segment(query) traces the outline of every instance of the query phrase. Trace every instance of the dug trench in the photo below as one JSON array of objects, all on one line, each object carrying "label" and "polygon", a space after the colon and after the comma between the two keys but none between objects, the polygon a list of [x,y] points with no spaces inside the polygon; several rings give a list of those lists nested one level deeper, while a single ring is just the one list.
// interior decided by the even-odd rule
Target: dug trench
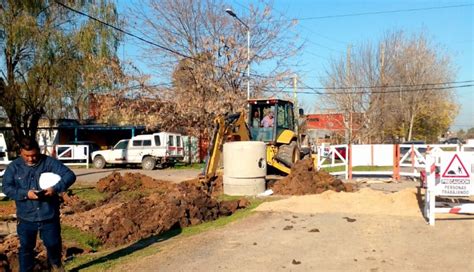
[{"label": "dug trench", "polygon": [[[214,220],[221,216],[229,216],[239,209],[247,207],[250,203],[246,198],[222,201],[217,197],[223,193],[222,177],[218,177],[214,182],[211,190],[198,179],[191,180],[176,184],[159,180],[137,173],[126,173],[122,175],[117,172],[99,180],[96,186],[96,190],[104,194],[104,199],[96,203],[88,203],[70,192],[63,195],[64,202],[61,207],[61,224],[77,228],[98,238],[104,247],[115,247],[129,244],[154,235],[159,235],[171,229],[182,228],[199,224],[203,222]],[[327,190],[342,191],[353,191],[353,185],[343,183],[325,172],[317,172],[314,168],[311,160],[303,160],[296,163],[291,174],[278,182],[268,185],[274,190],[275,194],[286,195],[319,194]],[[2,238],[0,246],[0,269],[11,270],[16,270],[17,266],[18,240],[13,234]],[[75,253],[87,253],[88,251],[80,248],[76,245],[64,243],[64,256],[68,257]],[[38,269],[46,267],[46,254],[40,242],[38,242],[37,249]]]},{"label": "dug trench", "polygon": [[[98,181],[96,189],[105,195],[104,199],[94,204],[89,203],[70,193],[63,195],[64,202],[61,207],[61,221],[63,225],[71,226],[93,235],[98,238],[104,247],[114,247],[134,242],[154,235],[158,235],[173,228],[181,228],[216,219],[220,216],[229,216],[239,209],[247,207],[250,203],[247,199],[243,199],[220,201],[217,197],[222,190],[222,179],[218,179],[211,193],[198,179],[175,184],[171,184],[167,181],[156,180],[144,175],[136,173],[127,173],[122,176],[120,173],[114,173]],[[16,235],[4,233],[0,246],[0,271],[18,271],[18,252],[19,242]],[[38,240],[36,251],[38,252],[36,257],[38,265],[35,269],[40,270],[47,268],[45,249]],[[75,245],[64,243],[63,254],[67,259],[71,254],[86,252]],[[1,210],[9,214],[14,213],[14,203],[10,202],[9,208],[5,207]],[[10,220],[10,225],[15,225],[14,218],[10,216],[3,216]]]}]

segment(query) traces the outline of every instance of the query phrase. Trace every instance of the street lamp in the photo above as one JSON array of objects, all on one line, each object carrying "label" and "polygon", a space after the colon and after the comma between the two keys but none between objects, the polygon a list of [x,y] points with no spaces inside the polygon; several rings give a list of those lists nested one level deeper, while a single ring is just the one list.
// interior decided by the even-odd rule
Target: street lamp
[{"label": "street lamp", "polygon": [[231,16],[238,20],[242,25],[244,25],[247,30],[247,101],[250,97],[250,30],[249,26],[242,21],[232,10],[233,9],[226,9],[225,11]]}]

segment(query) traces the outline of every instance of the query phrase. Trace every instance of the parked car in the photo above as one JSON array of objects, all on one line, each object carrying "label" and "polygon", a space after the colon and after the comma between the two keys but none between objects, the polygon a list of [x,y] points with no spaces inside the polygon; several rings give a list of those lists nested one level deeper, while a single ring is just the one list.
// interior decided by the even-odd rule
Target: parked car
[{"label": "parked car", "polygon": [[464,143],[465,142],[461,139],[456,137],[452,138],[449,138],[443,141],[442,140],[442,144],[456,144],[460,145]]},{"label": "parked car", "polygon": [[112,149],[93,152],[92,155],[94,167],[99,169],[103,168],[108,164],[114,165],[133,164],[141,164],[144,170],[153,170],[157,166],[163,167],[168,166],[172,166],[184,159],[184,150],[183,146],[182,135],[177,133],[161,132],[160,133],[148,134],[134,136],[132,139],[124,139],[119,141]]},{"label": "parked car", "polygon": [[[406,146],[401,146],[400,149],[400,155],[402,156],[409,152],[412,146],[417,145],[425,145],[427,144],[423,141],[406,141],[408,142],[404,142],[400,145],[408,145]],[[420,147],[416,149],[422,154],[426,153],[427,149],[426,147]]]}]

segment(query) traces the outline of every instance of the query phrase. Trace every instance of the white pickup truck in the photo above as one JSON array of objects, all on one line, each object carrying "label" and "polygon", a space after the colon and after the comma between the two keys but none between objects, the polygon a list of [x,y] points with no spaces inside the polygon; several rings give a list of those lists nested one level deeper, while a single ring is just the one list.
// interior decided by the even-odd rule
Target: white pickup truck
[{"label": "white pickup truck", "polygon": [[182,136],[176,133],[162,132],[158,133],[135,136],[131,139],[120,140],[111,150],[101,150],[90,153],[95,168],[102,169],[108,164],[116,165],[121,164],[141,164],[143,170],[153,170],[157,166],[163,167],[168,166],[172,166],[176,163],[184,159],[184,150]]}]

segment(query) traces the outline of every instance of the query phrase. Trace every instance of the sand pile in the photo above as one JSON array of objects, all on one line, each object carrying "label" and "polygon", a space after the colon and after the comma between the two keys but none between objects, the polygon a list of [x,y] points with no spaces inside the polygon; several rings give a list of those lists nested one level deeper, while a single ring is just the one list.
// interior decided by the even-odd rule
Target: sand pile
[{"label": "sand pile", "polygon": [[370,189],[365,189],[352,193],[328,191],[317,195],[294,196],[290,198],[273,202],[265,202],[256,209],[259,211],[286,211],[300,213],[340,213],[363,214],[374,214],[400,216],[420,216],[420,210],[417,198],[417,193],[415,188],[409,188],[396,193],[388,194]]},{"label": "sand pile", "polygon": [[353,185],[349,183],[344,183],[340,180],[335,178],[325,171],[316,171],[316,170],[311,159],[304,159],[306,160],[301,160],[295,163],[291,170],[291,174],[275,183],[272,188],[275,194],[288,195],[318,194],[328,190],[332,190],[338,192],[343,191],[352,192],[354,189]]}]

